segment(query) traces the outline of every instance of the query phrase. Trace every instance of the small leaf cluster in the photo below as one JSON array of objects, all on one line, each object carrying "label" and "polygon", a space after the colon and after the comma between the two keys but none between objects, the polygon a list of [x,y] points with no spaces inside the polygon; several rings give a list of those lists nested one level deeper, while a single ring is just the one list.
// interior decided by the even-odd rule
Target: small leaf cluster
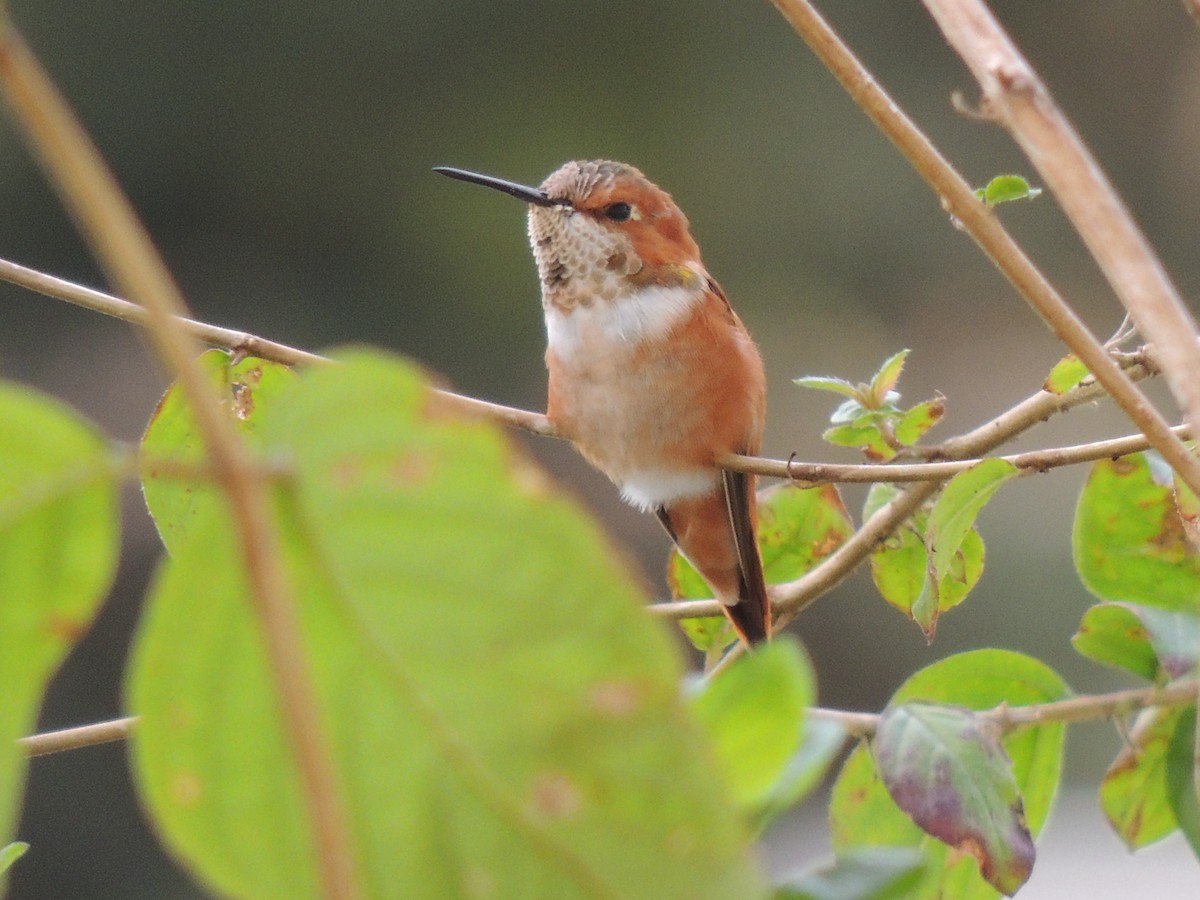
[{"label": "small leaf cluster", "polygon": [[824,432],[823,439],[834,445],[860,449],[869,460],[886,461],[893,458],[902,450],[913,445],[943,417],[945,410],[944,398],[940,395],[906,409],[899,407],[900,395],[895,389],[909,351],[904,349],[886,360],[869,382],[856,384],[840,378],[827,376],[806,376],[794,380],[801,387],[838,393],[846,398],[829,417],[833,427]]}]

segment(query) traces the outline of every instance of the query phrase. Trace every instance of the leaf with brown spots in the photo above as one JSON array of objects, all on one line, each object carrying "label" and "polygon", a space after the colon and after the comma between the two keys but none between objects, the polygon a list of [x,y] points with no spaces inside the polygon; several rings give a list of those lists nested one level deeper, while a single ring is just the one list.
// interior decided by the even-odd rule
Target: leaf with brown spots
[{"label": "leaf with brown spots", "polygon": [[1073,531],[1073,549],[1076,568],[1085,586],[1101,599],[1200,613],[1200,553],[1187,538],[1174,499],[1169,473],[1159,478],[1147,454],[1142,453],[1094,464],[1078,501]]},{"label": "leaf with brown spots", "polygon": [[[748,860],[748,830],[735,811],[701,731],[679,696],[683,668],[667,630],[644,614],[640,586],[594,521],[534,469],[496,425],[429,411],[429,387],[416,367],[382,354],[359,351],[289,379],[280,394],[255,406],[262,455],[289,461],[288,477],[275,483],[275,520],[315,695],[367,896],[398,897],[762,897],[762,880]],[[317,894],[311,829],[245,584],[242,558],[220,504],[200,506],[160,571],[135,642],[127,679],[129,706],[142,717],[130,749],[135,778],[159,835],[215,894],[239,897],[308,897]]]},{"label": "leaf with brown spots", "polygon": [[[796,579],[817,565],[846,541],[853,532],[853,526],[835,485],[825,485],[811,488],[783,485],[758,492],[758,539],[767,583],[778,583]],[[712,591],[681,554],[672,549],[668,565],[668,580],[674,599],[710,598]],[[695,646],[703,652],[725,647],[737,639],[723,616],[683,621],[681,626]]]},{"label": "leaf with brown spots", "polygon": [[1176,830],[1177,822],[1168,793],[1166,759],[1169,745],[1183,713],[1183,708],[1154,707],[1141,711],[1125,745],[1106,773],[1100,787],[1100,801],[1105,814],[1114,830],[1130,850],[1140,849],[1166,837]]},{"label": "leaf with brown spots", "polygon": [[[158,403],[142,438],[141,449],[144,461],[142,484],[145,501],[164,545],[170,550],[185,537],[191,523],[208,504],[222,503],[219,490],[211,482],[194,477],[181,477],[171,464],[198,464],[205,460],[204,445],[185,399],[177,385],[172,385]],[[242,436],[256,445],[259,441],[258,430],[261,415],[295,376],[291,369],[281,364],[250,357],[236,361],[230,353],[216,349],[205,352],[199,359],[201,366],[222,397],[224,406]]]}]

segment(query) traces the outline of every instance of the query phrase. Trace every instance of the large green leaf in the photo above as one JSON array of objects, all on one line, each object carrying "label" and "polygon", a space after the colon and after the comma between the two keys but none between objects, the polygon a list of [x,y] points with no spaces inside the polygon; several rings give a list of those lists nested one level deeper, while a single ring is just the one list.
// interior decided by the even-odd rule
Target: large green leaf
[{"label": "large green leaf", "polygon": [[1094,463],[1077,505],[1073,534],[1074,561],[1084,585],[1101,599],[1200,612],[1200,555],[1186,538],[1182,521],[1176,509],[1169,477],[1157,479],[1145,453]]},{"label": "large green leaf", "polygon": [[[170,550],[186,538],[191,522],[205,506],[219,501],[219,490],[213,483],[183,477],[181,464],[199,465],[205,458],[204,445],[183,392],[178,385],[173,385],[161,399],[143,436],[141,447],[143,458],[143,493],[149,510],[165,546]],[[253,444],[260,445],[259,425],[262,413],[296,376],[289,368],[278,363],[251,357],[238,360],[223,350],[209,350],[200,357],[199,364],[219,394],[222,404],[239,433]]]},{"label": "large green leaf", "polygon": [[[760,896],[761,886],[745,855],[748,835],[732,811],[708,746],[677,696],[681,667],[664,630],[640,611],[641,595],[595,526],[492,428],[456,418],[406,364],[358,351],[335,366],[308,373],[260,413],[264,448],[292,468],[278,492],[278,521],[309,663],[365,890],[371,896],[689,897]],[[316,886],[310,832],[229,525],[216,502],[199,510],[159,575],[135,648],[128,683],[130,706],[143,717],[132,744],[138,786],[169,845],[208,883],[224,894],[254,898],[312,896]]]},{"label": "large green leaf", "polygon": [[948,574],[967,537],[973,530],[974,522],[984,506],[1001,486],[1019,474],[1019,470],[1006,460],[996,458],[983,461],[954,476],[941,492],[929,513],[925,536],[936,578],[940,581]]},{"label": "large green leaf", "polygon": [[15,741],[34,727],[46,684],[69,650],[85,632],[111,584],[118,556],[119,528],[115,471],[106,442],[87,422],[51,398],[0,381],[0,692],[0,845],[14,828],[24,780],[25,758]]},{"label": "large green leaf", "polygon": [[1080,652],[1103,663],[1121,667],[1152,680],[1161,673],[1166,680],[1177,678],[1194,671],[1200,658],[1200,615],[1190,610],[1174,610],[1129,603],[1105,603],[1092,607],[1085,616],[1079,632],[1073,637],[1073,643]]}]

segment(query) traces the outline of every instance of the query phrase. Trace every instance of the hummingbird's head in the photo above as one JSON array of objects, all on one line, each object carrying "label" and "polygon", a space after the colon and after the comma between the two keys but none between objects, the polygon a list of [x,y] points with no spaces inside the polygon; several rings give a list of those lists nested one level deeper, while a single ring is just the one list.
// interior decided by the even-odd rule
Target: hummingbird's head
[{"label": "hummingbird's head", "polygon": [[674,286],[703,285],[699,250],[689,231],[687,219],[668,194],[649,181],[638,169],[618,162],[602,161],[569,161],[553,173],[537,189],[461,170],[438,168],[443,174],[493,187],[529,203],[529,235],[538,270],[545,304],[567,310],[576,306],[615,300],[649,285]]}]

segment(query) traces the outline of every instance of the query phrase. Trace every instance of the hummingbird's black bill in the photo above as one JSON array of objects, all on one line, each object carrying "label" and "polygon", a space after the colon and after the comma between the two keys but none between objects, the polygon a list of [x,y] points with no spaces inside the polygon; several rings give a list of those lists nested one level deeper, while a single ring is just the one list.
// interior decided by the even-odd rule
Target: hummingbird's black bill
[{"label": "hummingbird's black bill", "polygon": [[566,199],[552,199],[542,190],[495,177],[452,167],[439,166],[434,167],[434,171],[452,178],[489,187],[501,191],[527,203],[544,207],[568,205]]}]

